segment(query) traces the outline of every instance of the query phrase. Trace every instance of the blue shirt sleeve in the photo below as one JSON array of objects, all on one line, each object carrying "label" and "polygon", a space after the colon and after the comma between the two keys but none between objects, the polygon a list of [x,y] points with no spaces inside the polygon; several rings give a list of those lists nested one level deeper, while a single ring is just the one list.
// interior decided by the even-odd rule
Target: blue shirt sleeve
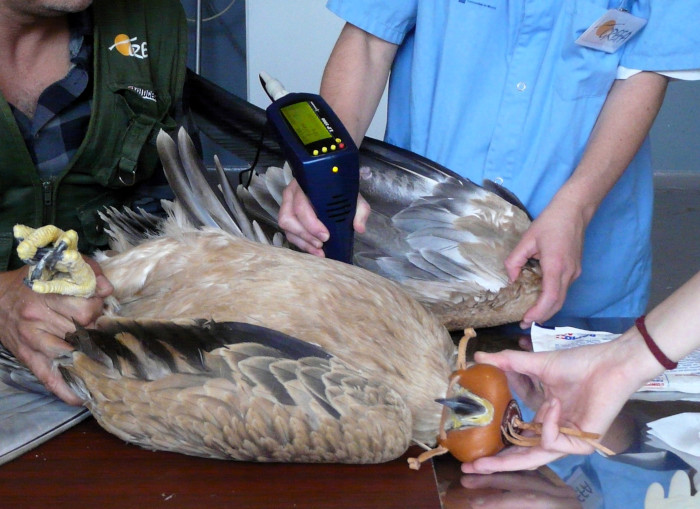
[{"label": "blue shirt sleeve", "polygon": [[328,9],[348,22],[377,37],[394,44],[401,44],[406,34],[414,28],[417,8],[417,0],[330,0],[326,3]]},{"label": "blue shirt sleeve", "polygon": [[700,69],[700,0],[643,0],[637,4],[642,4],[638,14],[633,8],[632,13],[648,19],[646,26],[625,45],[620,64],[628,68],[652,71],[671,71]]}]

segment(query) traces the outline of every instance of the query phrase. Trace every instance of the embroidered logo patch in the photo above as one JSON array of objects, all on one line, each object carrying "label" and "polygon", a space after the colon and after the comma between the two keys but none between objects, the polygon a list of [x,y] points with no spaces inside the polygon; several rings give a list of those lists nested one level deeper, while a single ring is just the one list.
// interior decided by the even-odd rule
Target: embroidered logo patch
[{"label": "embroidered logo patch", "polygon": [[148,52],[147,41],[138,42],[138,37],[130,37],[125,34],[120,34],[115,37],[113,45],[109,47],[109,51],[116,49],[118,53],[128,57],[132,57],[142,59],[148,58]]},{"label": "embroidered logo patch", "polygon": [[144,99],[155,102],[157,101],[156,93],[154,91],[135,86],[130,85],[126,88],[136,93]]}]

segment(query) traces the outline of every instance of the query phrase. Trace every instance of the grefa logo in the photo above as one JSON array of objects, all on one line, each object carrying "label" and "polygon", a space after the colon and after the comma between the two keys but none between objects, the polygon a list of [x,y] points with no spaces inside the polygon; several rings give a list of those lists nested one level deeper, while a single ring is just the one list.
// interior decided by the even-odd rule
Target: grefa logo
[{"label": "grefa logo", "polygon": [[130,38],[128,35],[120,34],[115,37],[113,45],[109,47],[109,51],[116,49],[121,55],[143,59],[148,58],[148,53],[147,40],[139,43],[137,37]]}]

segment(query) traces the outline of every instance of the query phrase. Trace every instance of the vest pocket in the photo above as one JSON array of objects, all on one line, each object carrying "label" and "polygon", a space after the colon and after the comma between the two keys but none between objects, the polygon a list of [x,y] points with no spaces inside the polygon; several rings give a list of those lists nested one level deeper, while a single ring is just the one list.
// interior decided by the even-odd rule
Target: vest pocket
[{"label": "vest pocket", "polygon": [[168,113],[171,101],[168,92],[154,91],[144,87],[130,85],[117,87],[113,91],[117,98],[117,104],[126,114],[128,121],[121,133],[120,149],[117,154],[117,163],[114,173],[110,178],[110,185],[114,187],[128,187],[151,176],[157,157],[154,140],[158,130],[168,118]]}]

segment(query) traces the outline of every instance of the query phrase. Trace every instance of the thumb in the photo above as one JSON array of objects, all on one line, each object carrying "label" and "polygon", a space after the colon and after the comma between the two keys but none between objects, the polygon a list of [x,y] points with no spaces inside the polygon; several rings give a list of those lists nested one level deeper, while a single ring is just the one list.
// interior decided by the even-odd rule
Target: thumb
[{"label": "thumb", "polygon": [[366,222],[371,212],[371,209],[368,203],[362,196],[358,194],[357,207],[355,216],[353,222],[353,226],[355,231],[359,233],[364,233],[366,229]]}]

